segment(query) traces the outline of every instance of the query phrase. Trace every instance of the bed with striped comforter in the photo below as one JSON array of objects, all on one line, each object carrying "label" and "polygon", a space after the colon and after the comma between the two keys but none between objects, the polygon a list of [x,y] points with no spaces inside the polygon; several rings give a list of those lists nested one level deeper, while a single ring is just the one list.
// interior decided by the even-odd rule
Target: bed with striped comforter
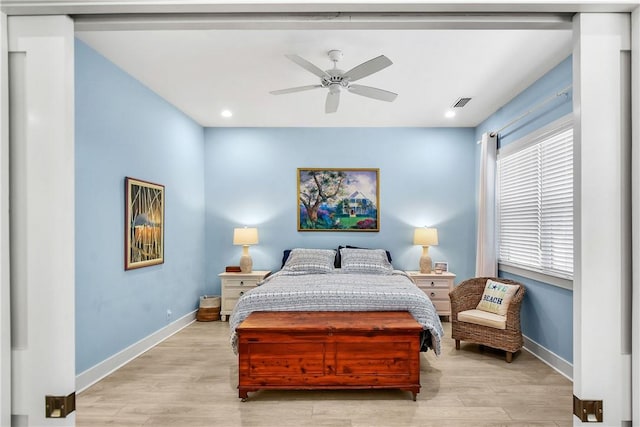
[{"label": "bed with striped comforter", "polygon": [[333,273],[323,274],[302,274],[291,275],[284,271],[280,271],[268,277],[257,287],[244,294],[239,300],[230,316],[229,325],[233,350],[237,354],[237,344],[236,327],[254,311],[406,311],[410,313],[423,328],[421,351],[432,349],[436,355],[440,354],[443,331],[439,317],[430,299],[417,287],[406,273],[395,269],[391,275],[342,273],[337,270]]}]

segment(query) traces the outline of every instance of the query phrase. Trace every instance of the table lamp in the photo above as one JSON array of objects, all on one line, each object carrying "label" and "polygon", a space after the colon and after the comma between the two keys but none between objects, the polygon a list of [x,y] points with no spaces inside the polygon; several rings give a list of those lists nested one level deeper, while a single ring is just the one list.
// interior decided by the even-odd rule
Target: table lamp
[{"label": "table lamp", "polygon": [[249,228],[246,227],[242,228],[234,228],[233,245],[242,245],[243,251],[240,260],[240,270],[244,273],[250,273],[252,270],[252,260],[249,254],[249,246],[257,244],[259,240],[258,237],[258,232],[257,228]]},{"label": "table lamp", "polygon": [[437,229],[433,228],[421,227],[415,229],[413,245],[421,245],[423,249],[419,264],[421,273],[431,273],[432,265],[432,261],[428,252],[429,246],[438,244],[438,238]]}]

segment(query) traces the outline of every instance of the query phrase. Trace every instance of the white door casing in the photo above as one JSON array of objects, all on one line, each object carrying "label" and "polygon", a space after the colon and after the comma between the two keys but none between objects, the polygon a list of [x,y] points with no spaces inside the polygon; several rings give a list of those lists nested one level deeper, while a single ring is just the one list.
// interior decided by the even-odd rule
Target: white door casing
[{"label": "white door casing", "polygon": [[45,395],[65,396],[75,391],[75,264],[74,183],[75,169],[74,146],[74,28],[72,19],[65,16],[11,17],[8,21],[9,59],[9,107],[10,195],[11,275],[12,421],[13,425],[46,426],[75,426],[75,412],[65,419],[45,418]]},{"label": "white door casing", "polygon": [[[574,90],[574,265],[574,344],[574,396],[584,400],[603,400],[603,423],[608,426],[621,425],[623,421],[631,421],[631,252],[630,107],[630,14],[616,14],[584,13],[574,16],[573,84]],[[574,416],[574,425],[584,424]]]},{"label": "white door casing", "polygon": [[9,119],[8,110],[8,55],[7,32],[7,15],[0,12],[0,426],[10,425],[11,419],[11,342],[10,319],[10,282],[9,267],[10,263],[9,248],[9,142],[8,123]]},{"label": "white door casing", "polygon": [[[632,175],[631,179],[632,193],[632,262],[633,266],[632,299],[632,337],[640,337],[640,210],[640,6],[631,15],[631,76],[632,82],[631,86],[632,110],[631,120],[632,126],[632,150],[631,159]],[[632,420],[640,421],[640,339],[632,339],[632,396],[634,396],[632,403]]]}]

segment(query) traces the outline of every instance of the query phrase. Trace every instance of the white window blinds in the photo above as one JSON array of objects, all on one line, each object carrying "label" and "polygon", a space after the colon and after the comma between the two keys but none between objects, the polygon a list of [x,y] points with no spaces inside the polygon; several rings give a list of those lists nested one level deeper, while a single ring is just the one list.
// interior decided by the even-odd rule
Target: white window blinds
[{"label": "white window blinds", "polygon": [[572,278],[573,274],[573,129],[570,119],[563,119],[537,133],[509,146],[498,155],[498,262],[565,278]]}]

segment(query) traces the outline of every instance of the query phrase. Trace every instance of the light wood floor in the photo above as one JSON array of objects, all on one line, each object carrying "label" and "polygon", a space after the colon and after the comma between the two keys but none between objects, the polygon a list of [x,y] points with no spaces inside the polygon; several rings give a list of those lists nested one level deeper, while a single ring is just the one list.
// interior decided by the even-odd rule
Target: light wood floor
[{"label": "light wood floor", "polygon": [[505,363],[503,353],[488,349],[481,352],[477,345],[462,343],[461,351],[456,351],[450,336],[450,323],[444,323],[446,334],[441,357],[436,357],[432,351],[421,354],[421,391],[416,402],[412,401],[410,393],[395,390],[335,391],[262,391],[250,394],[249,402],[241,402],[237,396],[237,359],[229,344],[228,323],[218,321],[194,323],[77,396],[77,426],[262,426],[470,426],[572,426],[572,383],[524,350],[516,355],[512,364]]}]

